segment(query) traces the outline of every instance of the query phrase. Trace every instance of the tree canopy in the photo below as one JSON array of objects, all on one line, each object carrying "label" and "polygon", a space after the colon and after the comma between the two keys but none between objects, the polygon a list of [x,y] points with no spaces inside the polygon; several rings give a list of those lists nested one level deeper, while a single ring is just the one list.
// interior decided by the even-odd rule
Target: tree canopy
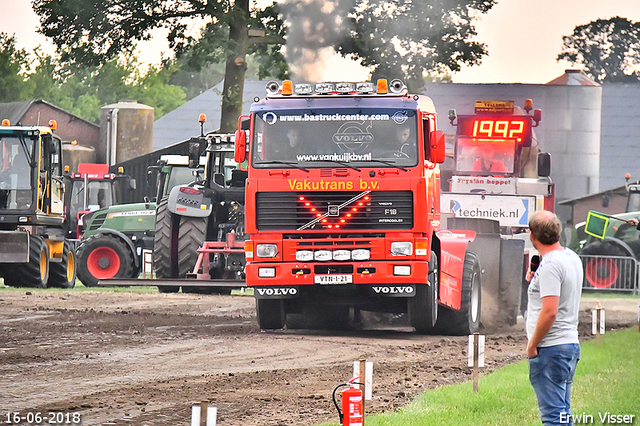
[{"label": "tree canopy", "polygon": [[445,0],[423,1],[401,0],[358,0],[350,16],[350,35],[338,46],[341,54],[363,60],[362,64],[373,68],[373,77],[403,78],[411,91],[417,92],[421,90],[428,75],[456,72],[460,70],[462,64],[476,65],[487,52],[486,45],[471,40],[476,34],[472,16],[487,12],[495,4],[495,0]]},{"label": "tree canopy", "polygon": [[[241,111],[244,80],[247,69],[247,55],[253,54],[260,78],[272,77],[281,79],[289,76],[289,66],[300,60],[313,63],[319,59],[318,52],[327,49],[357,60],[373,70],[371,77],[403,78],[411,91],[420,91],[427,80],[459,71],[463,64],[476,65],[487,52],[486,45],[471,40],[476,34],[473,20],[477,15],[488,12],[496,0],[283,0],[266,7],[250,6],[249,0],[33,0],[33,8],[40,17],[40,32],[54,41],[63,62],[96,66],[133,50],[136,41],[150,39],[153,29],[162,28],[168,29],[168,41],[182,70],[198,70],[224,62],[224,80],[221,131],[229,132],[234,130]],[[198,39],[188,34],[189,19],[204,19],[207,23]],[[189,79],[186,74],[178,72],[173,78]]]},{"label": "tree canopy", "polygon": [[[241,111],[244,77],[247,69],[246,56],[254,44],[267,42],[280,43],[283,39],[277,35],[282,29],[277,27],[279,22],[272,6],[262,9],[250,8],[249,0],[161,0],[33,0],[34,11],[40,16],[40,32],[53,40],[61,55],[62,61],[93,65],[105,62],[125,52],[132,52],[136,41],[149,39],[153,30],[159,28],[167,28],[170,47],[180,54],[193,47],[195,40],[188,33],[188,19],[201,18],[208,22],[200,50],[203,56],[195,55],[192,64],[222,60],[226,61],[221,124],[221,131],[229,132],[234,130]],[[248,28],[270,30],[271,38],[259,35],[252,38]],[[207,37],[207,30],[211,36]]]},{"label": "tree canopy", "polygon": [[186,97],[183,88],[169,82],[175,71],[170,66],[157,69],[152,67],[143,74],[138,67],[136,59],[129,55],[112,59],[101,65],[92,66],[64,63],[49,55],[43,55],[38,48],[32,53],[15,49],[16,38],[0,32],[0,99],[4,102],[24,101],[34,99],[43,99],[94,123],[99,121],[101,107],[125,99],[134,99],[154,107],[157,118],[174,109],[184,102]]},{"label": "tree canopy", "polygon": [[640,24],[621,17],[616,17],[606,20],[600,19],[575,28],[572,35],[563,37],[562,51],[556,59],[560,60],[564,59],[574,64],[583,66],[585,73],[600,83],[629,82],[638,82],[640,78]]}]

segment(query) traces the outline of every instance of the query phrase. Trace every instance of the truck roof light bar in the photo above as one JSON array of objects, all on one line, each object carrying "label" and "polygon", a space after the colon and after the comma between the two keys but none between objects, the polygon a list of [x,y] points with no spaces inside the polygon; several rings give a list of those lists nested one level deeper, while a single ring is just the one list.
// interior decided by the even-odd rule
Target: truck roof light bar
[{"label": "truck roof light bar", "polygon": [[318,83],[315,85],[315,89],[316,93],[321,94],[327,94],[334,91],[335,87],[333,83]]},{"label": "truck roof light bar", "polygon": [[313,85],[308,83],[300,83],[295,85],[295,94],[300,95],[308,95],[313,93]]},{"label": "truck roof light bar", "polygon": [[359,93],[365,94],[374,93],[376,89],[374,84],[371,82],[358,82],[360,83],[356,83],[356,91]]},{"label": "truck roof light bar", "polygon": [[279,94],[279,86],[278,82],[274,81],[269,81],[266,85],[266,90],[268,95],[275,95]]},{"label": "truck roof light bar", "polygon": [[406,88],[404,84],[401,80],[397,79],[393,79],[395,80],[392,80],[389,86],[389,89],[391,93],[395,94],[399,94],[403,92]]},{"label": "truck roof light bar", "polygon": [[340,83],[336,83],[335,87],[336,91],[337,92],[341,94],[347,94],[353,92],[355,89],[355,85],[352,83],[342,82]]},{"label": "truck roof light bar", "polygon": [[388,92],[388,81],[385,79],[378,79],[377,82],[377,91],[376,89],[377,94],[387,94]]},{"label": "truck roof light bar", "polygon": [[282,84],[282,88],[281,91],[282,95],[284,95],[288,96],[293,94],[293,84],[291,80],[284,80]]}]

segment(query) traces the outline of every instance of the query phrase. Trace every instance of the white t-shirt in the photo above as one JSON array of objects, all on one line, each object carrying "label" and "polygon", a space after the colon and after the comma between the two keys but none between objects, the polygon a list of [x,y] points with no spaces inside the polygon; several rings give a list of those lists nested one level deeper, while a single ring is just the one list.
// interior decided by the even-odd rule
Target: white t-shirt
[{"label": "white t-shirt", "polygon": [[558,312],[554,324],[538,346],[543,347],[553,346],[563,344],[579,343],[577,327],[583,279],[583,270],[582,263],[578,255],[570,249],[566,248],[562,250],[554,250],[544,255],[528,287],[528,304],[526,324],[527,336],[529,340],[532,336],[542,307],[542,297],[551,296],[559,296]]}]

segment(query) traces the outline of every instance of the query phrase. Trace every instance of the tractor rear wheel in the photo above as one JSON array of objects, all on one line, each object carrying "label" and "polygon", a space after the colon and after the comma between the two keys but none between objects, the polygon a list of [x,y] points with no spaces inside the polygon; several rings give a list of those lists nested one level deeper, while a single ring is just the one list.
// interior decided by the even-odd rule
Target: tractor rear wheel
[{"label": "tractor rear wheel", "polygon": [[285,313],[283,300],[275,299],[256,299],[256,311],[258,324],[261,329],[280,329],[284,327],[285,323]]},{"label": "tractor rear wheel", "polygon": [[76,259],[74,250],[71,250],[69,241],[65,240],[64,243],[62,257],[62,262],[58,263],[50,263],[50,269],[49,286],[67,289],[75,288],[76,274],[77,274],[76,267]]},{"label": "tractor rear wheel", "polygon": [[78,264],[78,277],[83,284],[87,287],[93,287],[97,286],[99,280],[118,278],[131,278],[135,268],[135,261],[129,247],[118,237],[106,234],[98,234],[89,238],[83,242],[77,252]]},{"label": "tractor rear wheel", "polygon": [[436,324],[438,317],[438,304],[439,274],[438,259],[436,253],[432,251],[429,264],[428,285],[420,284],[416,286],[416,293],[413,297],[408,299],[408,314],[411,325],[420,333],[427,333],[431,331]]},{"label": "tractor rear wheel", "polygon": [[454,310],[447,308],[440,309],[439,316],[435,329],[439,333],[451,335],[463,335],[472,334],[478,331],[480,324],[481,302],[481,273],[479,261],[475,253],[467,252],[465,256],[462,281],[462,289],[460,310]]},{"label": "tractor rear wheel", "polygon": [[31,235],[30,240],[29,262],[25,264],[16,264],[11,270],[11,274],[5,274],[4,280],[6,285],[16,287],[43,288],[47,287],[50,272],[49,253],[48,247],[42,237]]},{"label": "tractor rear wheel", "polygon": [[[185,278],[187,274],[192,272],[197,262],[199,256],[198,249],[202,247],[206,237],[208,222],[208,217],[190,217],[182,216],[180,220],[178,231],[177,256],[178,274],[179,278]],[[205,294],[214,292],[214,288],[204,287],[183,287],[183,293],[194,293]]]},{"label": "tractor rear wheel", "polygon": [[[172,214],[168,209],[168,198],[164,197],[160,201],[157,206],[154,240],[153,261],[156,278],[178,278],[177,257],[177,245],[178,217]],[[160,293],[177,293],[181,287],[178,286],[157,286]]]}]

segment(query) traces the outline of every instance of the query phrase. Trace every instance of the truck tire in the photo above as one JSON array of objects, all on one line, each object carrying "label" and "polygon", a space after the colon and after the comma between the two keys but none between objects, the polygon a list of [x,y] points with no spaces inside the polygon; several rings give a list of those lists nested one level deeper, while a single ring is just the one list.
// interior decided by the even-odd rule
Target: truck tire
[{"label": "truck tire", "polygon": [[66,289],[70,289],[75,287],[76,276],[77,272],[76,267],[76,259],[74,251],[70,249],[70,244],[68,240],[65,240],[64,243],[62,257],[62,262],[58,263],[51,263],[50,268],[49,287],[56,287]]},{"label": "truck tire", "polygon": [[444,307],[440,309],[439,316],[435,329],[438,333],[450,335],[465,335],[472,334],[478,331],[480,324],[481,302],[481,271],[479,262],[477,256],[471,252],[467,252],[465,256],[462,281],[462,286],[461,305],[460,310],[454,310]]},{"label": "truck tire", "polygon": [[[157,205],[153,255],[154,269],[157,278],[178,278],[177,265],[177,217],[168,210],[168,197],[163,197]],[[159,293],[177,293],[181,287],[178,286],[158,286]]]},{"label": "truck tire", "polygon": [[439,272],[438,259],[436,253],[432,251],[429,264],[428,285],[420,284],[416,286],[416,293],[413,297],[408,299],[408,315],[411,326],[415,328],[417,332],[425,334],[432,331],[436,324],[438,317],[438,292],[440,283],[439,280]]},{"label": "truck tire", "polygon": [[[178,278],[185,278],[187,274],[192,272],[197,262],[199,256],[198,249],[201,248],[205,240],[208,222],[208,217],[180,217],[178,232],[177,254]],[[204,287],[185,287],[181,290],[185,293],[192,293],[205,294],[214,292],[216,288]]]},{"label": "truck tire", "polygon": [[283,328],[285,324],[285,313],[283,300],[275,299],[256,299],[256,311],[259,328],[264,330],[279,329]]},{"label": "truck tire", "polygon": [[4,280],[6,285],[16,287],[41,288],[47,288],[50,270],[49,253],[48,247],[41,236],[30,235],[30,245],[29,262],[24,264],[18,264],[13,267],[10,274],[5,274]]},{"label": "truck tire", "polygon": [[102,279],[123,278],[130,278],[135,268],[135,261],[129,247],[122,240],[115,236],[106,234],[98,234],[89,238],[83,242],[77,252],[78,266],[77,276],[86,287],[94,287],[98,285],[98,281]]}]

